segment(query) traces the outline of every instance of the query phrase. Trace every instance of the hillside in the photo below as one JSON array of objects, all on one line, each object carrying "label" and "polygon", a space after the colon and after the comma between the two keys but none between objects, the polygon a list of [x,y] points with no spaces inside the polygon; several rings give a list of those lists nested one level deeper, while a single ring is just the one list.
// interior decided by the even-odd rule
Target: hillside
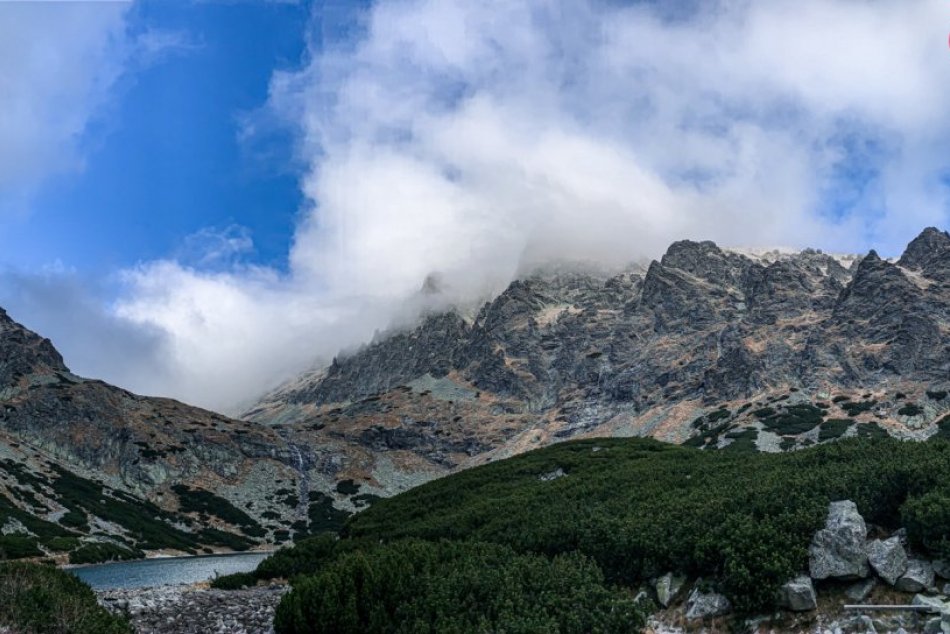
[{"label": "hillside", "polygon": [[416,328],[380,335],[374,343],[336,358],[329,367],[303,375],[263,399],[242,417],[282,431],[303,448],[313,488],[339,496],[337,482],[358,495],[387,495],[449,472],[567,439],[606,436],[643,436],[720,448],[732,443],[765,451],[781,451],[844,436],[886,434],[902,438],[927,439],[950,408],[950,348],[944,342],[950,326],[950,235],[930,227],[912,241],[898,261],[883,260],[873,251],[865,256],[834,256],[814,251],[743,251],[723,249],[710,242],[674,242],[659,261],[612,275],[574,272],[540,273],[516,281],[473,315],[463,310],[428,314]]},{"label": "hillside", "polygon": [[50,342],[25,328],[0,311],[0,558],[66,554],[74,561],[141,556],[144,550],[198,551],[204,549],[245,549],[262,542],[287,539],[291,523],[306,517],[307,503],[298,501],[299,477],[291,447],[272,430],[165,399],[141,397],[96,380],[88,380],[72,374]]},{"label": "hillside", "polygon": [[[309,539],[264,561],[254,574],[223,580],[238,586],[260,579],[290,577],[293,587],[276,611],[277,632],[495,631],[496,626],[512,632],[630,632],[650,613],[658,622],[677,623],[692,631],[804,632],[939,631],[940,617],[925,617],[928,630],[906,613],[870,613],[874,626],[869,630],[863,616],[841,609],[847,603],[926,605],[950,615],[949,591],[938,578],[950,579],[950,530],[946,521],[950,488],[950,444],[943,437],[913,444],[888,438],[853,438],[782,454],[703,451],[644,439],[593,439],[570,441],[451,475],[378,503],[347,521],[341,539]],[[544,571],[561,565],[574,581],[551,585]],[[556,608],[569,605],[570,619]]]}]

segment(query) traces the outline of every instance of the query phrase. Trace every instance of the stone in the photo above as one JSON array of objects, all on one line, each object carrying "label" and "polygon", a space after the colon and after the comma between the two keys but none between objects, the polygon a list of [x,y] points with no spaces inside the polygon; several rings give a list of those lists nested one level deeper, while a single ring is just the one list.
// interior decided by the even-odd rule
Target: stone
[{"label": "stone", "polygon": [[877,574],[890,585],[894,585],[898,579],[904,574],[908,566],[908,558],[899,537],[894,536],[886,540],[873,540],[867,544],[868,562]]},{"label": "stone", "polygon": [[809,549],[809,572],[812,579],[848,579],[863,578],[868,575],[868,560],[866,546],[866,525],[855,504],[849,500],[830,502],[825,527],[815,534]]},{"label": "stone", "polygon": [[802,575],[784,584],[780,589],[778,604],[782,607],[798,612],[813,610],[817,608],[817,599],[811,579],[806,575]]},{"label": "stone", "polygon": [[554,480],[563,477],[567,475],[562,468],[558,467],[558,468],[549,472],[540,475],[538,480],[546,482]]},{"label": "stone", "polygon": [[690,594],[686,602],[686,618],[691,620],[724,615],[730,612],[732,607],[730,602],[724,595],[713,592],[702,592],[699,587],[695,587]]},{"label": "stone", "polygon": [[942,598],[921,594],[916,594],[910,604],[917,606],[927,606],[933,608],[935,612],[940,612],[947,611],[950,606]]},{"label": "stone", "polygon": [[934,582],[934,572],[931,564],[927,561],[918,559],[909,560],[907,569],[903,575],[898,579],[894,585],[896,589],[906,592],[918,592],[930,588]]},{"label": "stone", "polygon": [[950,563],[945,560],[935,560],[932,562],[932,566],[936,575],[943,579],[950,580]]},{"label": "stone", "polygon": [[670,603],[675,599],[682,589],[686,580],[684,576],[674,575],[671,571],[657,579],[655,586],[655,590],[658,602],[664,607],[669,607]]},{"label": "stone", "polygon": [[877,582],[873,577],[869,577],[869,578],[859,581],[849,586],[845,591],[847,598],[856,602],[861,602],[865,601],[875,587]]}]

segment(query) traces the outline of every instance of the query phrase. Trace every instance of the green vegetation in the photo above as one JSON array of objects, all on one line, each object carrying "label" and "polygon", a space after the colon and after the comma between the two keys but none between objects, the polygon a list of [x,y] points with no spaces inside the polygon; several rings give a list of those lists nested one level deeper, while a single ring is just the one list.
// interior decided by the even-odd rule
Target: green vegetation
[{"label": "green vegetation", "polygon": [[15,506],[11,500],[0,493],[0,526],[4,525],[11,519],[19,521],[27,530],[40,538],[46,538],[75,535],[73,532],[54,523],[39,519]]},{"label": "green vegetation", "polygon": [[[807,545],[823,521],[829,500],[854,499],[867,521],[890,528],[900,527],[905,509],[914,509],[912,502],[950,482],[950,442],[904,443],[887,438],[850,439],[785,454],[702,452],[641,439],[587,440],[564,443],[440,479],[376,504],[350,519],[334,552],[404,539],[481,541],[501,544],[519,552],[554,556],[577,551],[597,562],[609,582],[633,587],[670,569],[714,580],[742,612],[770,607],[776,587],[807,566]],[[950,534],[950,522],[941,524],[915,509],[919,522],[908,526],[914,544],[933,547]],[[315,543],[308,542],[298,567],[277,572],[278,562],[295,561],[293,548],[262,564],[271,574],[304,575],[321,555]],[[570,477],[542,483],[537,476],[561,467]],[[873,423],[858,429],[870,434],[887,433]],[[318,545],[326,552],[334,542],[325,540]]]},{"label": "green vegetation", "polygon": [[824,411],[810,404],[789,405],[779,413],[774,413],[764,416],[759,416],[767,429],[781,435],[795,435],[807,432],[823,422]]},{"label": "green vegetation", "polygon": [[352,479],[346,479],[337,483],[336,488],[337,492],[348,496],[357,494],[361,486]]},{"label": "green vegetation", "polygon": [[74,564],[88,564],[144,558],[145,554],[142,551],[107,542],[98,542],[96,543],[86,543],[69,553],[69,563]]},{"label": "green vegetation", "polygon": [[860,438],[888,438],[889,436],[886,430],[878,424],[874,422],[869,423],[862,423],[857,425],[857,436]]},{"label": "green vegetation", "polygon": [[728,433],[724,436],[733,441],[723,449],[723,450],[737,452],[735,451],[744,452],[757,451],[756,442],[758,435],[758,430],[754,429],[745,429]]},{"label": "green vegetation", "polygon": [[309,524],[306,534],[315,535],[326,532],[337,532],[342,529],[344,523],[351,513],[333,507],[333,497],[318,491],[310,491],[309,496],[308,518]]},{"label": "green vegetation", "polygon": [[932,439],[943,439],[950,440],[950,414],[940,419],[936,424],[937,430],[936,434],[930,438]]},{"label": "green vegetation", "polygon": [[228,523],[241,528],[246,534],[256,537],[262,537],[267,533],[254,519],[225,499],[203,489],[193,489],[185,485],[178,484],[171,487],[179,499],[180,509],[185,512],[201,513],[215,516]]},{"label": "green vegetation", "polygon": [[866,400],[861,402],[843,402],[840,406],[850,417],[854,417],[864,412],[870,411],[878,402],[874,400]]},{"label": "green vegetation", "polygon": [[923,413],[923,408],[922,408],[915,404],[906,404],[898,410],[898,415],[905,416],[915,416],[919,415]]},{"label": "green vegetation", "polygon": [[944,390],[932,391],[928,390],[926,393],[927,397],[935,401],[942,401],[947,396],[948,392]]},{"label": "green vegetation", "polygon": [[820,442],[836,439],[844,435],[848,428],[856,422],[852,419],[829,419],[820,425],[818,438]]},{"label": "green vegetation", "polygon": [[246,587],[251,587],[257,584],[257,577],[254,572],[244,572],[240,573],[235,573],[227,575],[217,576],[211,581],[210,585],[212,588],[224,590],[239,590]]},{"label": "green vegetation", "polygon": [[330,634],[354,634],[472,632],[591,634],[626,633],[641,625],[644,618],[628,592],[607,585],[599,568],[586,557],[573,552],[551,558],[532,554],[518,554],[503,546],[477,543],[406,541],[344,554],[326,565],[318,574],[300,580],[279,605],[275,618],[275,629],[281,634],[325,633]]},{"label": "green vegetation", "polygon": [[43,556],[43,552],[37,547],[37,542],[36,538],[23,534],[11,534],[7,535],[0,535],[0,560],[17,559],[32,557],[39,557]]},{"label": "green vegetation", "polygon": [[180,521],[184,518],[167,512],[146,501],[136,499],[116,491],[105,492],[103,485],[86,479],[55,466],[59,477],[52,485],[61,503],[72,511],[85,517],[85,511],[101,518],[118,524],[130,532],[141,549],[174,548],[193,553],[196,545],[194,536],[172,527],[171,522]]},{"label": "green vegetation", "polygon": [[17,631],[38,633],[103,634],[129,634],[133,631],[126,621],[110,613],[98,605],[94,594],[90,588],[73,575],[50,566],[29,564],[20,562],[0,563],[0,598],[0,626],[5,626]]}]

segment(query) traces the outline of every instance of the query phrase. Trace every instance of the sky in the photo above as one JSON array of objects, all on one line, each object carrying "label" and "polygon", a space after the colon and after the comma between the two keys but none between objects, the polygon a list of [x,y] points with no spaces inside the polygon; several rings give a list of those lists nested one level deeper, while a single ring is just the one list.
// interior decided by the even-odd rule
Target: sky
[{"label": "sky", "polygon": [[[369,341],[377,331],[411,324],[422,310],[486,300],[520,274],[559,261],[615,267],[659,256],[673,239],[712,239],[724,245],[805,247],[896,255],[925,226],[947,227],[950,210],[950,5],[944,0],[721,0],[668,2],[603,0],[328,0],[321,2],[215,0],[0,2],[0,304],[15,318],[53,340],[75,372],[147,394],[162,395],[231,413],[295,374]],[[437,276],[442,292],[434,298],[419,291],[429,276]]]}]

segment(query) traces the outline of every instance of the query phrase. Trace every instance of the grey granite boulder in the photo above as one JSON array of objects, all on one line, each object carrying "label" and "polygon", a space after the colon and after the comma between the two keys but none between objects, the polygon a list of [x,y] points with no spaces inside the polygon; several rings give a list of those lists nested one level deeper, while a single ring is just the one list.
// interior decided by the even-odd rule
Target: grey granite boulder
[{"label": "grey granite boulder", "polygon": [[917,594],[914,597],[911,603],[916,606],[927,606],[933,608],[935,612],[941,612],[950,611],[950,605],[945,601],[939,597]]},{"label": "grey granite boulder", "polygon": [[809,564],[810,576],[815,579],[849,579],[862,578],[868,576],[868,566],[866,544],[866,525],[855,504],[850,500],[830,502],[825,527],[815,534],[809,549]]},{"label": "grey granite boulder", "polygon": [[941,578],[950,580],[950,562],[943,560],[934,560],[932,564],[935,574]]},{"label": "grey granite boulder", "polygon": [[918,592],[930,588],[934,582],[934,569],[928,561],[917,559],[911,559],[905,572],[894,584],[896,589],[906,592]]},{"label": "grey granite boulder", "polygon": [[664,607],[668,607],[672,601],[681,591],[685,583],[685,577],[674,574],[670,572],[660,577],[655,584],[655,591],[659,604]]},{"label": "grey granite boulder", "polygon": [[895,536],[885,540],[872,540],[867,546],[868,560],[871,566],[878,575],[890,585],[894,585],[899,578],[905,573],[908,567],[908,558],[899,538]]},{"label": "grey granite boulder", "polygon": [[702,592],[699,587],[695,587],[690,594],[686,602],[686,618],[691,620],[723,615],[731,612],[731,603],[725,596],[714,592]]},{"label": "grey granite boulder", "polygon": [[877,584],[875,578],[869,576],[869,578],[861,580],[847,587],[844,594],[851,600],[857,602],[864,602]]},{"label": "grey granite boulder", "polygon": [[811,579],[806,575],[802,575],[786,583],[780,588],[778,603],[780,606],[796,612],[813,610],[817,608],[817,599]]}]

